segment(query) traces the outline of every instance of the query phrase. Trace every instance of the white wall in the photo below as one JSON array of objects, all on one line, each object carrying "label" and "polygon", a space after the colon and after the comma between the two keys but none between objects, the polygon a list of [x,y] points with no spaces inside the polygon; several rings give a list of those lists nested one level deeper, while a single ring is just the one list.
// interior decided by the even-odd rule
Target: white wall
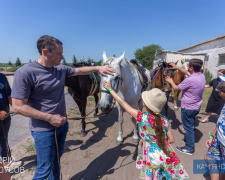
[{"label": "white wall", "polygon": [[178,52],[187,53],[194,53],[196,54],[201,53],[205,53],[209,56],[208,61],[205,62],[205,68],[207,68],[212,74],[214,78],[217,76],[217,71],[220,69],[225,69],[225,65],[220,65],[218,66],[219,55],[217,54],[224,54],[225,52],[225,37],[220,39],[219,39],[202,44],[186,50],[180,51]]}]

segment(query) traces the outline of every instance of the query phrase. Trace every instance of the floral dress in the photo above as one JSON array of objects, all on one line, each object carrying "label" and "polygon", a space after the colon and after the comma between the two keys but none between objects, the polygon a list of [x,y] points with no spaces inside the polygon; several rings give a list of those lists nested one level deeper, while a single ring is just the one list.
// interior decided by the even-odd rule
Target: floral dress
[{"label": "floral dress", "polygon": [[[155,131],[155,119],[154,115],[149,112],[141,113],[143,112],[138,112],[137,119],[138,126],[139,132],[141,138],[139,142],[138,149],[138,154],[136,163],[136,167],[141,170],[140,178],[147,180],[156,180],[161,179],[164,175],[168,180],[175,179],[184,179],[189,177],[186,171],[180,162],[180,161],[175,152],[170,144],[166,141],[171,157],[165,155],[161,148],[158,146]],[[167,117],[163,115],[160,115],[162,123],[164,134],[166,136],[168,129],[169,122]]]}]

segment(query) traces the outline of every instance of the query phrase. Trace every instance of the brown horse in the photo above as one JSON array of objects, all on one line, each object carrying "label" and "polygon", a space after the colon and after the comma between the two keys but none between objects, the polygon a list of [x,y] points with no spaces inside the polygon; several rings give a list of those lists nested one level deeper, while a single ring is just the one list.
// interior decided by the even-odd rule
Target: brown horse
[{"label": "brown horse", "polygon": [[[95,84],[93,86],[93,82],[89,75],[80,75],[78,76],[74,76],[66,77],[65,86],[68,86],[68,91],[69,93],[73,98],[77,104],[82,117],[86,116],[86,111],[87,97],[91,95],[93,95],[95,100],[96,106],[97,106],[99,99],[98,95],[99,91],[100,84],[100,80]],[[82,121],[82,127],[81,134],[82,136],[86,136],[87,132],[85,131],[86,125],[85,118],[83,118]],[[79,64],[74,64],[75,67],[79,67],[85,65],[85,66],[88,65],[90,66],[91,65],[83,62]],[[94,116],[97,116],[98,110],[96,107]]]},{"label": "brown horse", "polygon": [[154,88],[158,88],[165,92],[167,99],[167,101],[165,105],[165,112],[167,116],[168,103],[168,100],[170,92],[172,91],[172,87],[171,84],[165,81],[165,77],[167,76],[172,78],[174,75],[174,69],[171,69],[172,66],[168,65],[170,64],[163,61],[161,65],[154,70],[155,71],[154,76],[152,82],[152,87]]},{"label": "brown horse", "polygon": [[[183,80],[184,80],[185,76],[180,70],[176,70],[175,73],[174,77],[173,75],[173,80],[176,85],[180,84]],[[175,91],[173,91],[174,93],[174,110],[177,110],[178,109],[177,104],[177,100],[179,96],[180,91],[173,90]],[[185,63],[181,60],[182,68],[186,69],[187,71],[187,67]]]}]

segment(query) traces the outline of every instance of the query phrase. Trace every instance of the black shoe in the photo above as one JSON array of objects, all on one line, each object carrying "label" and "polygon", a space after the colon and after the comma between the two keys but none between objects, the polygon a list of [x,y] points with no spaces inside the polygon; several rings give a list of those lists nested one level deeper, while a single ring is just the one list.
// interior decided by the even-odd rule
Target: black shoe
[{"label": "black shoe", "polygon": [[182,139],[182,142],[185,143],[186,142],[185,139]]},{"label": "black shoe", "polygon": [[181,152],[186,154],[191,155],[195,152],[193,151],[188,151],[190,150],[186,149],[185,145],[184,147],[181,147],[177,146],[176,149]]}]

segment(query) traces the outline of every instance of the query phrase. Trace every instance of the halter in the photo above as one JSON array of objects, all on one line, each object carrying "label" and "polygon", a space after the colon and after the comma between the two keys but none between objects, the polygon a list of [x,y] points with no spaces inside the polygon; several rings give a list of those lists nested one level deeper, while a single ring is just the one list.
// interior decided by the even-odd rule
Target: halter
[{"label": "halter", "polygon": [[[118,91],[119,85],[121,85],[123,80],[122,79],[119,75],[118,77],[116,87],[114,90],[115,91],[118,93]],[[105,93],[110,94],[107,90],[101,90],[99,91]]]},{"label": "halter", "polygon": [[[118,76],[116,87],[114,90],[115,91],[118,93],[119,84],[120,85],[121,85],[123,80],[122,77]],[[113,97],[113,102],[109,110],[107,110],[109,111],[104,114],[108,114],[113,108],[116,102],[116,101]],[[100,92],[108,94],[109,94],[111,93],[106,90],[100,90]],[[109,63],[105,63],[102,65],[109,65],[110,67],[110,64]],[[113,60],[112,58],[111,62]],[[121,67],[120,68],[121,70]]]},{"label": "halter", "polygon": [[[162,74],[161,72],[162,76],[163,90],[164,92],[165,88],[165,84],[171,84],[168,82],[164,81],[164,76],[165,76],[163,72],[164,68],[165,70],[171,69],[167,67],[165,68],[162,66],[159,68],[162,70]],[[170,77],[171,79],[172,75],[170,73],[168,77]],[[173,73],[173,75],[174,75],[174,74]],[[167,76],[167,75],[166,74],[166,76]]]},{"label": "halter", "polygon": [[[116,91],[118,94],[118,90],[120,84],[121,85],[123,80],[122,77],[118,76],[116,88],[113,90]],[[105,93],[110,94],[107,90],[101,90],[99,91]],[[109,65],[111,68],[110,64],[105,62],[103,65],[104,66],[105,65]],[[121,70],[121,67],[120,68]]]}]

